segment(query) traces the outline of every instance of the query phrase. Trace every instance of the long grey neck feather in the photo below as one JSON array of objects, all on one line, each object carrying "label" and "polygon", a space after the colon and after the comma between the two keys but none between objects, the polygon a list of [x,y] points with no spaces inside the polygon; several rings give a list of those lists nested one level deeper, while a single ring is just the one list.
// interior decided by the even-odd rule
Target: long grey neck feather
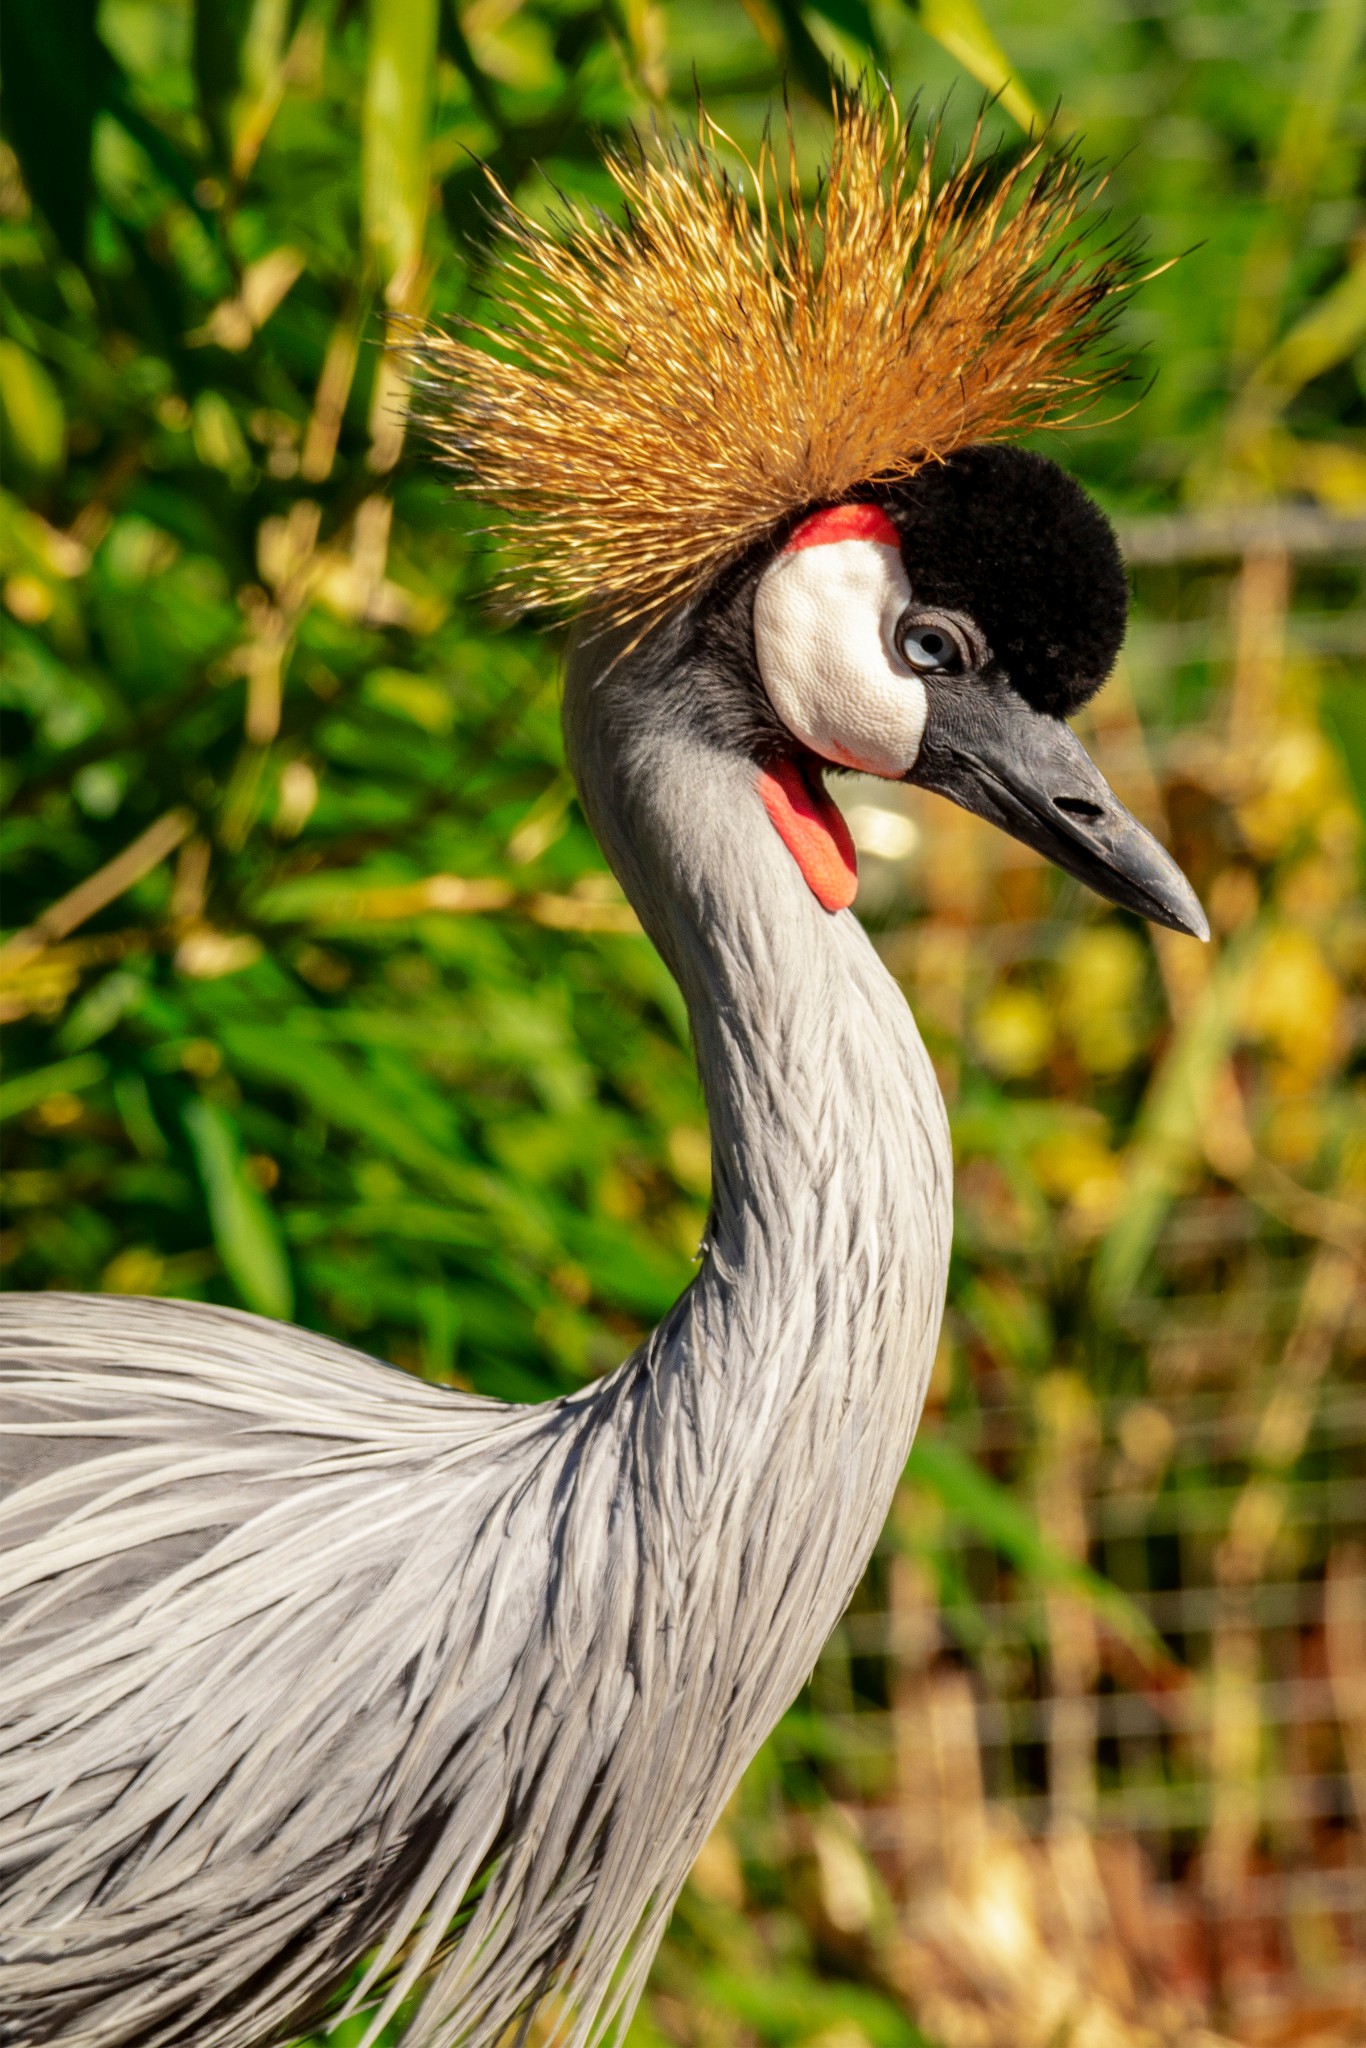
[{"label": "long grey neck feather", "polygon": [[[594,834],[687,1000],[712,1134],[713,1204],[701,1272],[647,1351],[652,1375],[700,1376],[690,1334],[701,1327],[722,1344],[724,1394],[737,1418],[750,1397],[778,1411],[819,1373],[872,1425],[882,1472],[866,1508],[879,1528],[921,1406],[942,1309],[950,1237],[951,1163],[942,1098],[907,1003],[852,914],[822,910],[766,815],[752,761],[715,740],[690,700],[690,677],[664,631],[637,653],[604,666],[590,642],[569,664],[564,713],[569,760]],[[852,1449],[840,1435],[827,1444],[836,1466],[801,1470],[803,1481],[855,1477],[837,1465]],[[841,1517],[863,1508],[840,1487],[835,1498]],[[725,1458],[718,1479],[734,1477]]]}]

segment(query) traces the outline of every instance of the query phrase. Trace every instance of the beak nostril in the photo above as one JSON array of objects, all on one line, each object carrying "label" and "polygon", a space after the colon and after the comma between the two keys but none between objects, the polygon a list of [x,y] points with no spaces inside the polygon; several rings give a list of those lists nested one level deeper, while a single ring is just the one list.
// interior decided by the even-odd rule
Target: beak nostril
[{"label": "beak nostril", "polygon": [[1067,814],[1087,822],[1094,822],[1104,814],[1101,806],[1092,801],[1081,798],[1054,796],[1052,800],[1054,807]]}]

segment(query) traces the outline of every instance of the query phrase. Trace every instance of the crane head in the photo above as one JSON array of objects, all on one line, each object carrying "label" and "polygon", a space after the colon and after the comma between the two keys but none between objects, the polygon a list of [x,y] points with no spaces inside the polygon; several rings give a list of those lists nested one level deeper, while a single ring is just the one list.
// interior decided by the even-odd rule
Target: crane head
[{"label": "crane head", "polygon": [[1176,930],[1206,939],[1208,924],[1190,885],[1165,850],[1116,798],[1065,720],[1103,684],[1123,642],[1128,584],[1116,540],[1105,516],[1077,483],[1051,461],[1009,445],[979,445],[958,451],[898,485],[805,515],[785,535],[754,584],[754,651],[766,698],[797,746],[764,788],[769,811],[818,896],[832,909],[852,897],[853,867],[821,834],[840,831],[812,766],[827,764],[918,784],[995,823],[1110,899]]},{"label": "crane head", "polygon": [[750,687],[756,659],[776,744],[764,800],[820,900],[833,909],[852,897],[852,850],[841,860],[838,818],[818,782],[821,761],[919,782],[986,816],[1109,896],[1179,930],[1207,935],[1202,911],[1177,868],[1110,792],[1064,721],[1109,672],[1123,634],[1127,586],[1106,520],[1059,468],[1012,445],[1020,435],[1073,421],[1123,370],[1099,349],[1137,272],[1122,236],[1086,253],[1084,216],[1095,187],[1073,153],[1037,139],[1023,152],[983,153],[980,129],[956,163],[940,172],[936,131],[919,137],[889,95],[863,88],[838,96],[829,164],[809,212],[801,204],[795,137],[771,141],[737,177],[733,145],[700,110],[698,140],[659,137],[606,160],[626,219],[573,205],[553,224],[528,218],[496,184],[501,315],[495,330],[474,320],[412,337],[419,417],[462,486],[492,506],[506,545],[501,592],[512,606],[577,612],[600,635],[638,640],[669,618],[720,622],[733,682]]}]

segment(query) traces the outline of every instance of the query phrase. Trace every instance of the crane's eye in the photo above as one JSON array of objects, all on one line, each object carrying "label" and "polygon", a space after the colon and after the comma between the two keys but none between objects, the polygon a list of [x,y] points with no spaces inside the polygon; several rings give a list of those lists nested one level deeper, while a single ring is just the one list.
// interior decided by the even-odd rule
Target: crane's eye
[{"label": "crane's eye", "polygon": [[972,657],[965,638],[957,628],[941,616],[908,615],[898,625],[896,639],[898,650],[909,666],[920,673],[959,674],[972,666]]}]

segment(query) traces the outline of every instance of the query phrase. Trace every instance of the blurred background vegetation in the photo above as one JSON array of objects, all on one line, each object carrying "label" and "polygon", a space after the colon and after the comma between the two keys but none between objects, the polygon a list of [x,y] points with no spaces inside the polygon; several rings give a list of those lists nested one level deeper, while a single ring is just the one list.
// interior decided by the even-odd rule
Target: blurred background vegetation
[{"label": "blurred background vegetation", "polygon": [[598,142],[642,121],[688,119],[696,81],[719,123],[751,149],[785,83],[808,172],[820,163],[832,71],[874,67],[965,136],[985,89],[989,135],[1016,150],[1043,108],[1113,170],[1108,203],[1168,268],[1123,313],[1145,380],[1122,418],[1049,443],[1120,520],[1137,592],[1126,662],[1085,723],[1102,766],[1193,874],[1217,930],[1208,952],[1112,911],[937,800],[851,783],[840,792],[864,857],[860,909],[921,1019],[952,1107],[960,1186],[951,1304],[927,1420],[882,1550],[810,1688],[756,1764],[690,1882],[636,2029],[642,2042],[1026,2048],[1366,2039],[1366,1418],[1363,803],[1366,798],[1366,245],[1361,0],[453,0],[9,0],[0,104],[0,578],[3,582],[5,1283],[217,1299],[326,1330],[431,1379],[520,1400],[566,1391],[621,1359],[688,1280],[707,1205],[708,1144],[679,1001],[587,835],[560,759],[555,635],[491,618],[480,524],[410,445],[389,322],[478,303],[483,162],[533,209],[563,190],[608,201]]}]

